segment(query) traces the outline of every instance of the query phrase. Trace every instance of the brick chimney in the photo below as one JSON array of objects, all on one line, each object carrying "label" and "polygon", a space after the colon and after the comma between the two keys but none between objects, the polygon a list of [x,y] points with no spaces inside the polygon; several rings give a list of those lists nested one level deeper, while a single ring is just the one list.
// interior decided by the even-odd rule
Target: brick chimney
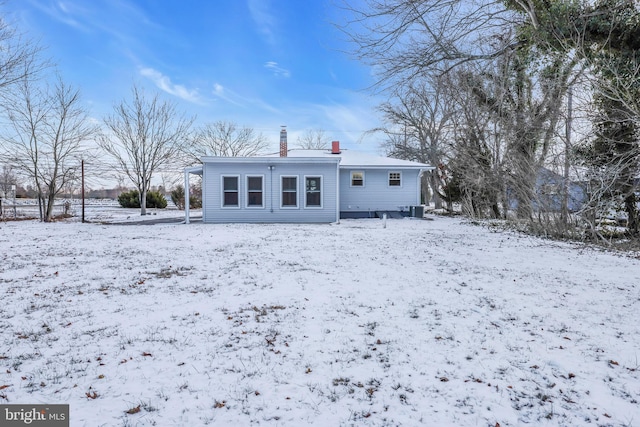
[{"label": "brick chimney", "polygon": [[280,137],[280,157],[287,157],[288,148],[287,145],[287,135],[286,126],[281,126]]},{"label": "brick chimney", "polygon": [[332,149],[331,154],[339,154],[341,153],[339,141],[332,141]]}]

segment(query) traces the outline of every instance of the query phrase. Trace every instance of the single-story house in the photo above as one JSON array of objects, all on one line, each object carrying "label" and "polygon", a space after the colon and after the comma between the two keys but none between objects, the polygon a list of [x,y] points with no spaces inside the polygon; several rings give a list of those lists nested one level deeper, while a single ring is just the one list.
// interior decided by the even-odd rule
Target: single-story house
[{"label": "single-story house", "polygon": [[[204,223],[258,222],[311,223],[338,222],[340,218],[375,217],[386,213],[391,216],[408,215],[411,206],[420,205],[421,175],[434,167],[422,163],[377,156],[363,152],[340,149],[339,142],[334,141],[330,150],[291,150],[287,149],[286,130],[282,129],[280,136],[280,153],[275,155],[244,157],[227,157],[207,156],[202,158],[202,165],[185,169],[185,189],[189,189],[189,174],[198,174],[202,176],[202,219]],[[189,209],[185,208],[185,222],[189,223]]]}]

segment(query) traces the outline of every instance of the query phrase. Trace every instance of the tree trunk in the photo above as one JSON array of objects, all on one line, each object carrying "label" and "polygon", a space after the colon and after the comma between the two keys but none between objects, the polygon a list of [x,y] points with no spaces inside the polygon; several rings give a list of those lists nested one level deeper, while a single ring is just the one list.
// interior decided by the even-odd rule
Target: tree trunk
[{"label": "tree trunk", "polygon": [[139,194],[140,199],[141,215],[142,216],[146,215],[146,203],[147,189],[145,188],[143,188],[141,192]]},{"label": "tree trunk", "polygon": [[45,217],[44,221],[46,222],[50,222],[52,218],[53,214],[54,203],[55,195],[53,192],[49,192],[48,197],[47,195],[45,206],[46,206],[45,211]]},{"label": "tree trunk", "polygon": [[627,215],[627,229],[629,233],[633,235],[637,235],[639,231],[639,222],[637,204],[637,199],[634,193],[632,193],[625,198],[625,208]]},{"label": "tree trunk", "polygon": [[435,209],[442,209],[443,205],[443,202],[439,192],[440,180],[436,171],[435,170],[431,172],[430,181],[431,192],[433,196],[434,205]]}]

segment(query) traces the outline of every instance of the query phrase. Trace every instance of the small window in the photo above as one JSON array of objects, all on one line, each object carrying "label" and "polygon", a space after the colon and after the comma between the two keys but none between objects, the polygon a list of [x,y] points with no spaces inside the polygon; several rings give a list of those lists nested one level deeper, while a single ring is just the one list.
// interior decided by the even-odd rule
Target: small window
[{"label": "small window", "polygon": [[290,177],[284,176],[281,178],[282,186],[282,200],[281,207],[298,207],[297,196],[297,177],[293,176]]},{"label": "small window", "polygon": [[247,176],[247,207],[263,207],[263,176]]},{"label": "small window", "polygon": [[238,180],[238,176],[223,176],[223,207],[239,207]]},{"label": "small window", "polygon": [[389,175],[388,185],[391,186],[401,186],[401,173],[399,172],[389,172],[388,177]]},{"label": "small window", "polygon": [[360,171],[352,171],[351,174],[351,186],[363,186],[364,184],[364,172]]},{"label": "small window", "polygon": [[322,207],[321,181],[321,177],[305,177],[306,196],[305,201],[305,207]]}]

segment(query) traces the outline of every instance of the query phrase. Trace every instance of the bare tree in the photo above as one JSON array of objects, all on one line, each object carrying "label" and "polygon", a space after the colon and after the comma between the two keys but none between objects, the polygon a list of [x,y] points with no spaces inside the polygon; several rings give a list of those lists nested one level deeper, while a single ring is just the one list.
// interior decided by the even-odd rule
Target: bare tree
[{"label": "bare tree", "polygon": [[453,113],[453,108],[450,98],[444,93],[445,85],[443,78],[430,78],[410,83],[396,91],[393,100],[382,104],[379,108],[389,126],[382,130],[388,135],[395,134],[387,140],[386,147],[387,154],[393,157],[426,163],[437,167],[426,178],[430,187],[436,209],[441,209],[444,196],[442,190],[443,184],[440,173],[443,163],[451,128],[450,123]]},{"label": "bare tree", "polygon": [[229,121],[218,121],[211,123],[207,123],[203,127],[196,131],[187,148],[187,156],[193,161],[200,162],[200,158],[204,156],[221,156],[225,157],[252,156],[259,154],[268,148],[269,144],[267,140],[261,133],[257,133],[251,128],[244,126],[240,127],[235,122]]},{"label": "bare tree", "polygon": [[297,138],[296,145],[299,148],[304,149],[317,150],[328,149],[330,145],[331,139],[326,133],[323,129],[307,129],[302,135]]},{"label": "bare tree", "polygon": [[366,0],[347,7],[352,18],[344,30],[354,43],[354,52],[357,57],[375,66],[379,80],[376,87],[401,92],[425,77],[440,77],[452,71],[472,69],[472,77],[479,80],[491,80],[495,90],[491,93],[485,91],[485,85],[478,84],[470,96],[476,98],[476,102],[490,107],[501,122],[501,135],[513,142],[508,148],[511,165],[509,176],[518,204],[517,213],[520,218],[531,218],[537,167],[548,151],[557,122],[558,106],[566,90],[567,82],[575,64],[575,54],[558,48],[558,40],[567,36],[559,30],[563,21],[579,10],[572,6],[565,9],[552,3],[535,0],[528,1],[480,2],[457,0],[414,1],[409,0]]},{"label": "bare tree", "polygon": [[[521,23],[531,22],[535,25],[537,21],[533,2],[476,2],[461,0],[416,1],[412,0],[373,0],[355,1],[345,0],[350,20],[342,25],[343,30],[354,44],[356,57],[374,66],[378,74],[378,87],[393,86],[433,72],[440,74],[470,62],[493,60],[518,45],[519,41],[509,29]],[[508,3],[513,9],[507,8]]]},{"label": "bare tree", "polygon": [[26,79],[31,79],[49,66],[48,62],[42,59],[42,54],[43,48],[38,44],[26,38],[12,27],[8,23],[4,17],[0,16],[0,59],[0,92],[4,93],[8,89],[13,85],[18,84]]},{"label": "bare tree", "polygon": [[76,177],[81,164],[82,144],[94,135],[96,128],[90,123],[87,112],[82,105],[79,91],[68,85],[59,77],[54,87],[40,87],[32,80],[25,78],[20,83],[11,102],[6,104],[5,108],[8,116],[11,133],[5,136],[3,145],[7,155],[21,171],[34,181],[40,205],[40,219],[47,222],[52,219],[55,197]]},{"label": "bare tree", "polygon": [[146,215],[146,196],[150,188],[153,175],[159,168],[175,160],[182,147],[190,139],[188,134],[195,118],[187,118],[183,115],[179,115],[174,104],[167,101],[161,101],[156,94],[150,98],[146,97],[143,90],[134,85],[132,89],[132,101],[123,100],[114,106],[114,113],[103,120],[108,132],[100,135],[99,146],[115,159],[120,169],[132,182],[136,187],[139,193],[141,210],[141,215]]}]

